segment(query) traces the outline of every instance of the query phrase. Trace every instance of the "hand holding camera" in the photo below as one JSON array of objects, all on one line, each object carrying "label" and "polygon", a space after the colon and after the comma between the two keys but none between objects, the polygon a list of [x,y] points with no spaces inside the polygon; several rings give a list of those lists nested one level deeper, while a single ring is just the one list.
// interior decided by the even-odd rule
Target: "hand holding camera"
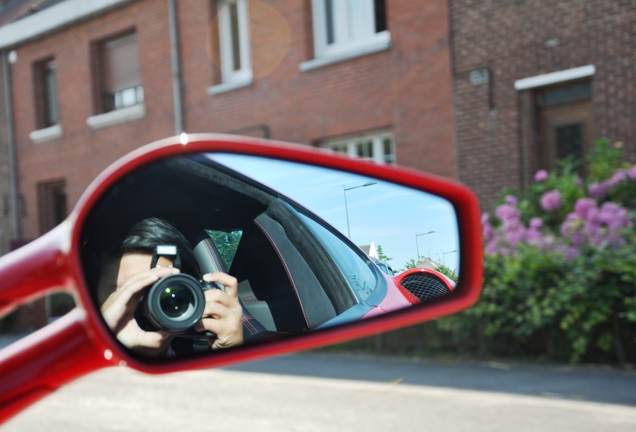
[{"label": "hand holding camera", "polygon": [[[169,245],[157,246],[153,255],[133,254],[122,257],[116,289],[101,307],[105,321],[123,345],[145,355],[155,355],[163,353],[175,336],[205,337],[212,349],[223,348],[243,343],[242,322],[242,309],[238,300],[238,283],[236,279],[224,273],[217,272],[204,275],[202,281],[176,270],[180,263],[176,247]],[[157,266],[163,256],[171,267]]]}]

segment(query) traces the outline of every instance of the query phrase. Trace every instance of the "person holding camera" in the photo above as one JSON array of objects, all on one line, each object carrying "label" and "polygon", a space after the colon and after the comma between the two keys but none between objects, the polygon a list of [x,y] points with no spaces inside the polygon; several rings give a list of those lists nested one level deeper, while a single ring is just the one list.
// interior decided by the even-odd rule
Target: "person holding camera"
[{"label": "person holding camera", "polygon": [[[147,218],[135,224],[122,243],[118,256],[106,266],[98,287],[98,295],[104,320],[120,342],[129,349],[146,356],[176,355],[201,351],[201,340],[206,344],[206,350],[232,347],[243,343],[243,310],[238,298],[238,281],[228,274],[216,272],[203,275],[203,281],[219,286],[224,289],[207,289],[203,291],[205,303],[201,317],[193,327],[201,336],[184,338],[162,329],[147,328],[136,314],[141,299],[152,285],[163,278],[183,272],[194,276],[199,274],[199,268],[186,238],[172,225],[160,218]],[[170,256],[158,255],[155,248],[159,245],[175,245],[178,252],[176,260]]]}]

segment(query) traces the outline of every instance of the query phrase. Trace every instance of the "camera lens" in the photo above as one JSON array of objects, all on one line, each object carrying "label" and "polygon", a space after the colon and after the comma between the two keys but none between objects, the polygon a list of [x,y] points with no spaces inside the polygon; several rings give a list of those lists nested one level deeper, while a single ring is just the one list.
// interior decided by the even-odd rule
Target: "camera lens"
[{"label": "camera lens", "polygon": [[198,322],[202,315],[205,307],[205,298],[202,287],[196,279],[186,274],[168,275],[156,282],[148,291],[142,300],[143,306],[143,316],[151,326],[157,329],[162,329],[177,334],[185,332]]},{"label": "camera lens", "polygon": [[165,287],[160,295],[160,305],[161,311],[171,318],[179,318],[188,312],[192,307],[195,301],[195,299],[191,289],[183,285],[175,285],[171,286]]}]

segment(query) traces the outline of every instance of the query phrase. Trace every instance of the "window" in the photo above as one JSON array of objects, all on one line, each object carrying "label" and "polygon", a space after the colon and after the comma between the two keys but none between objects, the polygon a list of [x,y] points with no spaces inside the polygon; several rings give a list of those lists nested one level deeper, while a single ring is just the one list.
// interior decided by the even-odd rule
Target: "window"
[{"label": "window", "polygon": [[54,59],[48,59],[44,61],[36,63],[34,67],[36,107],[36,129],[43,129],[56,125],[59,121],[57,103],[57,91],[55,74],[56,72],[56,65]]},{"label": "window", "polygon": [[388,48],[390,44],[390,37],[387,28],[387,22],[385,0],[313,0],[314,49],[316,59],[328,58],[330,61],[311,61],[301,65],[301,69],[309,69],[342,60],[382,50]]},{"label": "window", "polygon": [[226,268],[230,270],[243,233],[241,230],[232,231],[228,231],[206,230],[208,235],[209,235],[217,249]]},{"label": "window", "polygon": [[144,99],[143,89],[140,83],[140,69],[136,34],[133,33],[103,42],[98,45],[99,89],[99,99],[98,104],[99,112],[104,113],[136,105],[142,103]]},{"label": "window", "polygon": [[65,292],[55,292],[47,295],[45,298],[45,304],[47,319],[49,323],[71,311],[76,305],[73,296]]},{"label": "window", "polygon": [[46,182],[38,184],[39,211],[40,219],[40,231],[43,235],[65,220],[68,214],[67,207],[67,203],[66,184],[64,180],[58,180],[56,181]]},{"label": "window", "polygon": [[247,0],[218,0],[218,19],[219,45],[222,83],[209,89],[211,94],[218,93],[251,84],[253,75],[252,74],[250,52],[249,24]]},{"label": "window", "polygon": [[[65,180],[57,180],[38,184],[39,211],[40,221],[40,231],[42,234],[47,232],[64,221],[68,215],[66,185]],[[75,303],[73,298],[70,294],[62,292],[55,292],[45,296],[45,312],[48,323],[64,315],[75,307]]]},{"label": "window", "polygon": [[381,286],[381,280],[377,278],[375,274],[371,269],[371,263],[365,260],[331,231],[311,218],[306,215],[301,213],[297,213],[301,220],[306,223],[325,248],[338,264],[343,274],[357,295],[361,300],[365,300]]},{"label": "window", "polygon": [[333,140],[328,140],[321,143],[320,147],[348,155],[354,157],[371,160],[379,164],[395,164],[395,158],[394,141],[391,132],[382,132],[367,135]]}]

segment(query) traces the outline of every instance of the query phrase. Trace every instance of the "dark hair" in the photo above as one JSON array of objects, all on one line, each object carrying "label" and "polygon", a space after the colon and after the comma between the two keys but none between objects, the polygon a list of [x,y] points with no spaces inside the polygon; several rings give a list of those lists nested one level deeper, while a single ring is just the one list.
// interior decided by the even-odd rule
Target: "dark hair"
[{"label": "dark hair", "polygon": [[120,247],[120,256],[137,253],[148,254],[153,254],[156,246],[160,244],[171,244],[176,245],[181,259],[181,270],[196,277],[199,277],[199,267],[197,263],[192,250],[187,239],[173,225],[162,219],[153,217],[141,220],[134,225],[128,232]]}]

